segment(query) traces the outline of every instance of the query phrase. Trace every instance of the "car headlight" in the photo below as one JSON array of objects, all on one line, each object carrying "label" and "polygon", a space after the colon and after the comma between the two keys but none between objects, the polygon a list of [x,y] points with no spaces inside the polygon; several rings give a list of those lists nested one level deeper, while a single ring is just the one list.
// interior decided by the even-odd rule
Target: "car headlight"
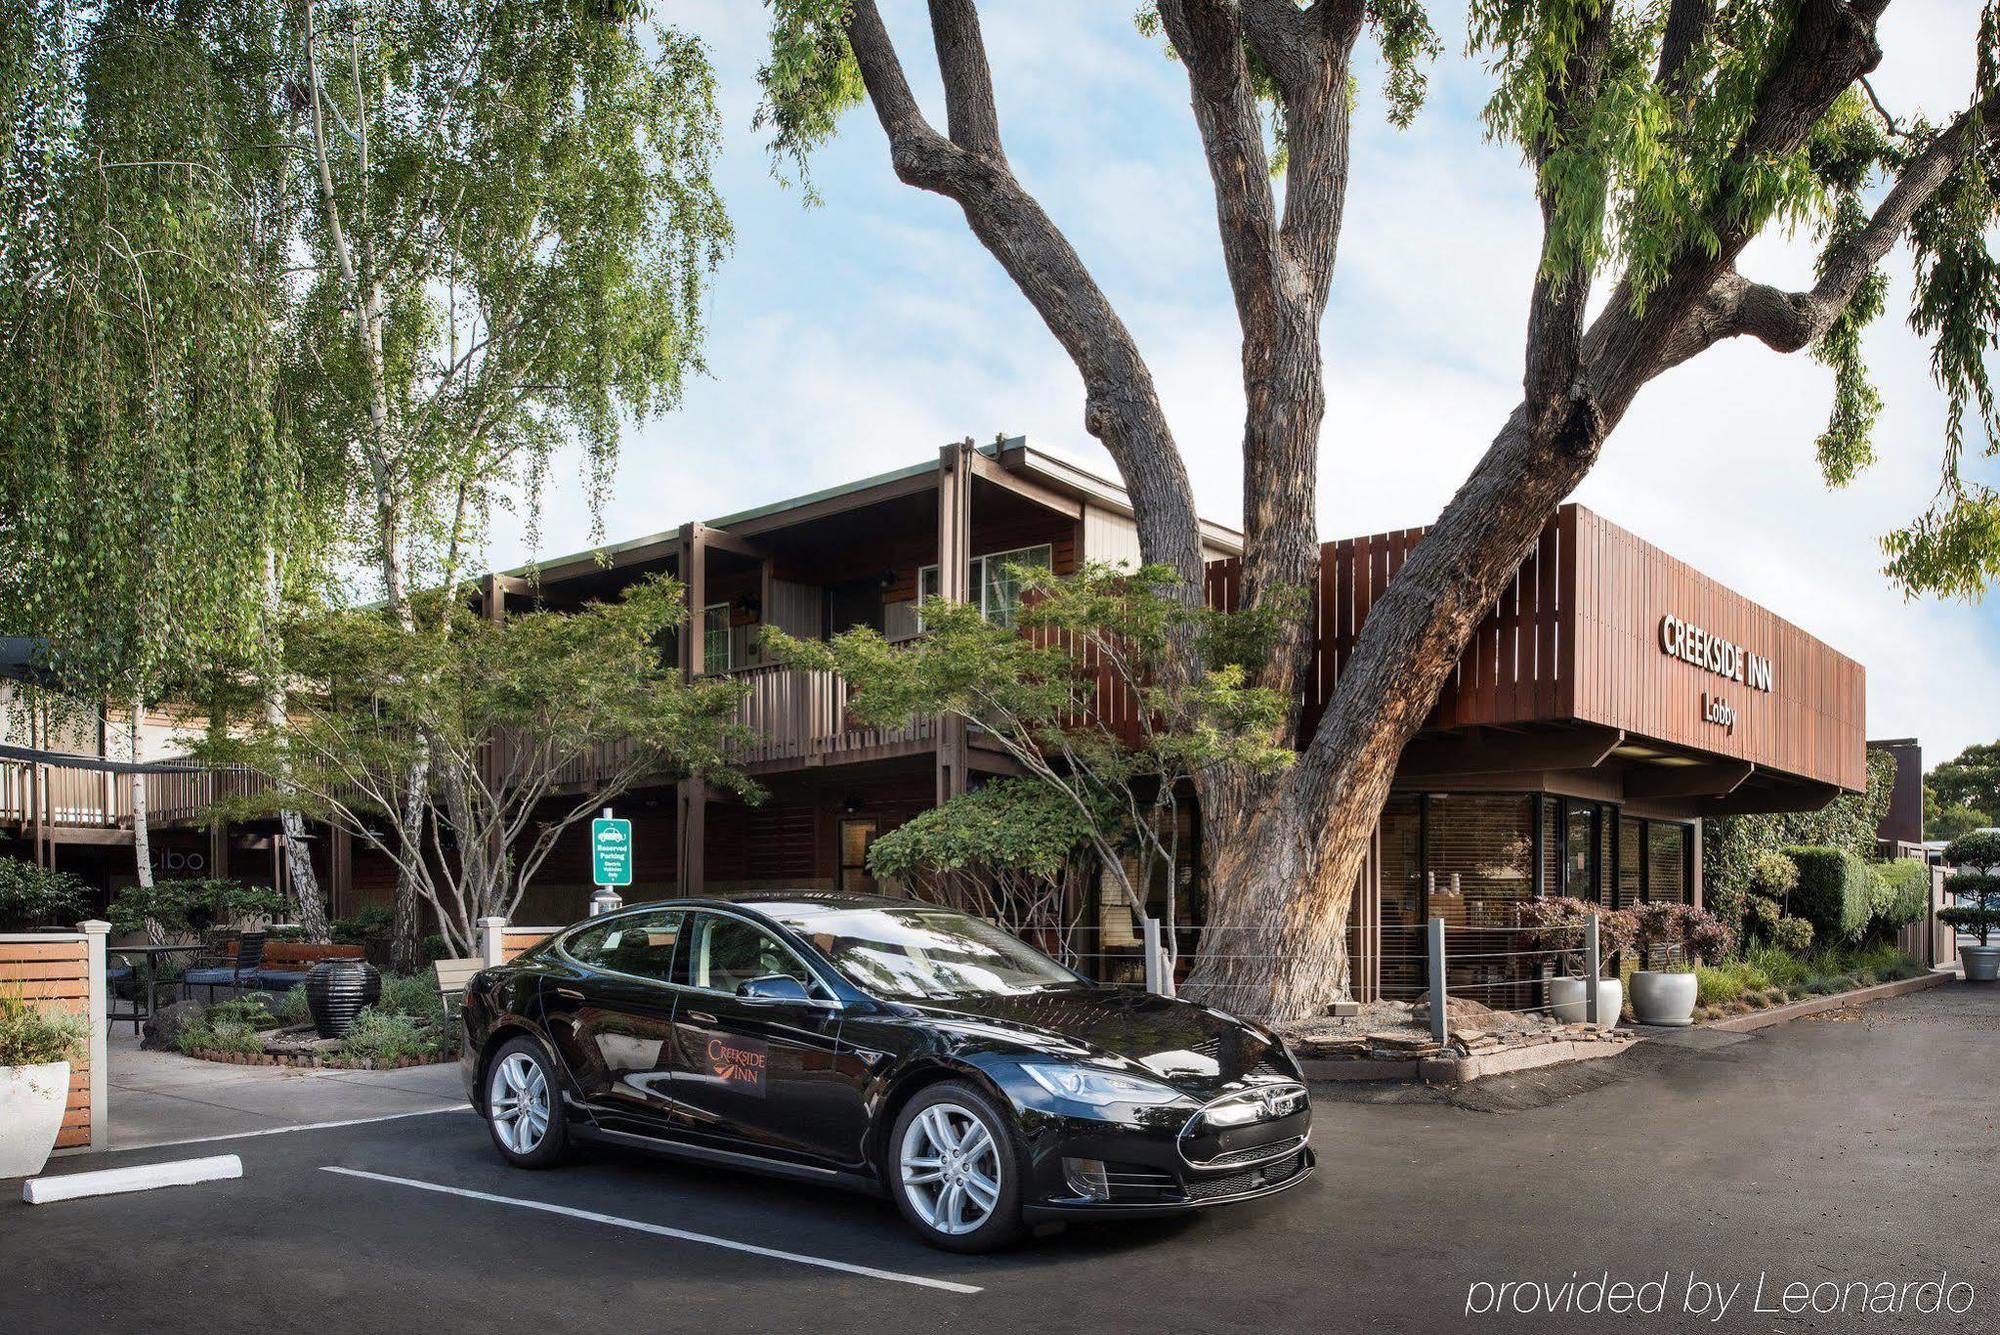
[{"label": "car headlight", "polygon": [[1117,1104],[1156,1105],[1174,1102],[1183,1096],[1177,1091],[1158,1082],[1114,1072],[1066,1063],[1022,1063],[1021,1069],[1052,1095],[1092,1106]]}]

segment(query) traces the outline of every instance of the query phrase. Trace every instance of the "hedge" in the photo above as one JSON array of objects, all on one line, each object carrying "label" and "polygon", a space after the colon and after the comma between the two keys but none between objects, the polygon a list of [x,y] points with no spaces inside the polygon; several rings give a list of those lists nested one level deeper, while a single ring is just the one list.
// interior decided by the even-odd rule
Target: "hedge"
[{"label": "hedge", "polygon": [[1873,877],[1870,931],[1891,933],[1906,925],[1922,920],[1927,909],[1931,880],[1929,867],[1921,859],[1905,858],[1874,864],[1869,868]]},{"label": "hedge", "polygon": [[1815,943],[1827,945],[1860,939],[1871,918],[1871,875],[1867,864],[1851,853],[1836,848],[1812,846],[1792,846],[1783,851],[1799,868],[1799,884],[1791,896],[1790,911],[1812,923]]}]

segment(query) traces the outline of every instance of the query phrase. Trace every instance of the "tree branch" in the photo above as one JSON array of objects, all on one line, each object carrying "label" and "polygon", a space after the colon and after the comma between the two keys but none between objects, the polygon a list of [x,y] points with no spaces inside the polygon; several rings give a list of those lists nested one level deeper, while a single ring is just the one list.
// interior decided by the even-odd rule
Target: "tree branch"
[{"label": "tree branch", "polygon": [[929,0],[935,48],[946,94],[948,124],[951,140],[965,151],[998,161],[1004,160],[991,75],[975,3],[970,0]]}]

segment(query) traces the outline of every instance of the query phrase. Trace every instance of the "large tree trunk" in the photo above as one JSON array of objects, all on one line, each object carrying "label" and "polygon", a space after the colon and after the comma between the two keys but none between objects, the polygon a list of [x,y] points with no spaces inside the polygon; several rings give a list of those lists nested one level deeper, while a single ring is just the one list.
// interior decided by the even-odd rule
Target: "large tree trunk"
[{"label": "large tree trunk", "polygon": [[1209,899],[1209,932],[1184,994],[1237,1011],[1278,1020],[1312,1015],[1349,991],[1347,929],[1352,895],[1403,748],[1426,719],[1474,627],[1494,603],[1558,505],[1594,462],[1605,427],[1593,411],[1576,414],[1552,435],[1533,431],[1525,404],[1514,412],[1482,461],[1372,609],[1319,730],[1271,795],[1248,814],[1248,827],[1217,851]]},{"label": "large tree trunk", "polygon": [[[331,940],[326,904],[313,862],[305,823],[299,811],[288,808],[280,811],[280,823],[289,856],[290,877],[297,904],[298,921],[310,943],[325,944]],[[265,704],[267,722],[281,734],[286,715],[286,693],[280,623],[282,587],[275,549],[267,545],[265,552],[266,650],[268,657]],[[281,787],[289,791],[289,785],[281,781]]]}]

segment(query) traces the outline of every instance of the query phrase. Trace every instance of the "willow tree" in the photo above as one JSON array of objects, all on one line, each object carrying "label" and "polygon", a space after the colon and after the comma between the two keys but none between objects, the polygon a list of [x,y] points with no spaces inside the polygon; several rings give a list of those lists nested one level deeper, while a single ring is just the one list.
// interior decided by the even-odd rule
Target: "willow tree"
[{"label": "willow tree", "polygon": [[[1527,158],[1544,225],[1525,322],[1521,400],[1371,612],[1322,720],[1308,739],[1286,725],[1299,761],[1281,774],[1216,776],[1201,790],[1213,857],[1210,920],[1231,945],[1199,960],[1187,992],[1254,1013],[1307,1013],[1346,989],[1346,925],[1353,888],[1402,748],[1426,718],[1470,635],[1564,497],[1586,476],[1644,385],[1722,341],[1749,336],[1782,353],[1808,350],[1834,371],[1833,413],[1817,447],[1826,479],[1840,484],[1867,463],[1879,398],[1861,361],[1859,332],[1884,306],[1883,257],[1903,239],[1917,269],[1911,320],[1950,404],[1938,503],[1889,542],[1891,575],[1912,591],[1972,592],[2000,570],[2000,500],[1960,471],[1968,418],[1990,452],[1994,412],[1984,362],[2000,309],[2000,272],[1985,238],[1995,218],[1996,19],[1989,3],[1967,37],[1976,77],[1941,121],[1881,109],[1867,93],[1885,0],[1472,0],[1469,45],[1495,74],[1485,128]],[[1370,32],[1387,62],[1387,114],[1399,123],[1415,113],[1438,42],[1417,0],[1161,0],[1140,26],[1162,33],[1185,72],[1213,189],[1223,262],[1241,327],[1246,600],[1253,606],[1311,581],[1318,571],[1314,503],[1326,402],[1320,336],[1348,196],[1354,55]],[[945,96],[941,131],[912,95],[899,51],[872,0],[774,0],[762,112],[778,165],[800,167],[852,104],[872,104],[900,180],[950,199],[1075,363],[1085,386],[1083,427],[1105,446],[1132,496],[1144,559],[1179,570],[1186,599],[1201,596],[1200,547],[1185,465],[1140,348],[1060,227],[1012,173],[974,0],[929,0],[931,39]],[[1794,292],[1757,281],[1737,268],[1749,241],[1772,229],[1811,236],[1820,252],[1815,284]],[[1261,681],[1292,696],[1310,650],[1301,627],[1264,664]],[[1197,643],[1186,641],[1182,671],[1199,671]]]},{"label": "willow tree", "polygon": [[[282,124],[266,100],[275,59],[266,4],[209,5],[183,16],[152,4],[88,6],[41,0],[0,22],[0,398],[0,621],[49,644],[48,676],[76,708],[121,705],[133,760],[143,713],[205,660],[253,656],[269,609],[271,570],[312,565],[333,497],[276,415],[284,276]],[[131,776],[137,879],[151,883],[144,774]],[[302,912],[311,920],[319,905],[309,862],[297,867]]]},{"label": "willow tree", "polygon": [[[643,6],[626,0],[299,0],[286,34],[301,122],[301,244],[310,262],[287,374],[299,428],[342,445],[363,490],[360,525],[386,613],[406,634],[449,634],[450,619],[423,619],[413,589],[456,586],[491,508],[525,499],[530,513],[555,449],[574,442],[584,448],[593,510],[605,491],[622,420],[672,407],[686,375],[699,370],[705,279],[727,249],[730,225],[709,174],[720,139],[711,69],[698,40],[639,19]],[[406,860],[399,862],[396,949],[400,966],[415,962],[420,892]],[[443,757],[427,745],[415,753],[401,826],[421,831],[426,768]]]}]

